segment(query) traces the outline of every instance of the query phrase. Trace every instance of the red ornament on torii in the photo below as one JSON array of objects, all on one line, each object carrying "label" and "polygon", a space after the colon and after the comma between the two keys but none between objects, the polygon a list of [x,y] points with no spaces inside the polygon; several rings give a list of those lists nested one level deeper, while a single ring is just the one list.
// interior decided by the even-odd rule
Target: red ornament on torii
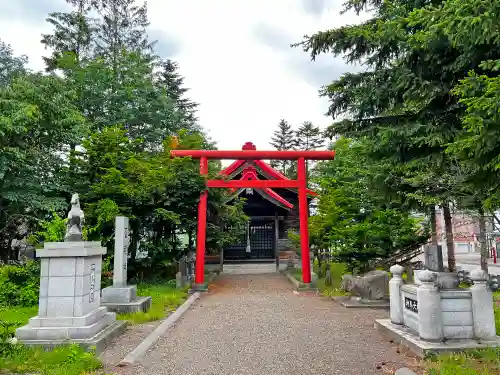
[{"label": "red ornament on torii", "polygon": [[[311,284],[309,248],[308,217],[308,208],[307,195],[317,195],[307,188],[306,160],[333,160],[335,156],[335,151],[279,151],[275,150],[267,151],[262,150],[258,151],[252,142],[246,142],[241,150],[174,150],[170,152],[171,157],[191,157],[200,160],[200,174],[205,177],[208,173],[208,159],[215,159],[222,160],[237,159],[220,174],[228,176],[243,165],[245,161],[252,160],[254,164],[271,176],[274,180],[259,180],[255,168],[249,166],[244,169],[240,180],[207,180],[207,188],[228,188],[232,190],[246,188],[263,189],[265,193],[271,196],[282,204],[289,207],[293,205],[271,189],[276,188],[298,188],[300,231],[301,256],[302,264],[302,279],[305,284]],[[208,290],[204,280],[206,233],[207,200],[208,194],[206,190],[201,193],[198,209],[198,222],[197,235],[195,281],[192,289],[203,290]],[[272,168],[261,159],[280,160],[297,160],[297,180],[292,180]]]}]

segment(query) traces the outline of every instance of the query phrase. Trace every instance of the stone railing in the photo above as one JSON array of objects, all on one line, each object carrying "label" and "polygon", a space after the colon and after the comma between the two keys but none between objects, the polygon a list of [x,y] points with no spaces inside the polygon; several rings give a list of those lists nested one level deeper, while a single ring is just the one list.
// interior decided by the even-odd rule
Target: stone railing
[{"label": "stone railing", "polygon": [[[500,275],[488,275],[488,284],[492,291],[496,291],[500,290]],[[469,284],[470,285],[472,284],[472,280],[470,276],[470,272],[465,270],[460,270],[456,273],[458,273],[458,277],[461,283]]]},{"label": "stone railing", "polygon": [[410,284],[404,284],[402,277],[404,270],[403,266],[396,265],[389,268],[394,277],[389,281],[390,297],[390,318],[392,323],[406,327],[415,333],[420,339],[428,341],[438,341],[460,339],[490,340],[496,338],[492,292],[488,284],[488,275],[480,269],[472,271],[470,275],[473,285],[467,289],[440,289],[436,281],[436,276],[433,272],[425,270],[419,273],[420,285]]}]

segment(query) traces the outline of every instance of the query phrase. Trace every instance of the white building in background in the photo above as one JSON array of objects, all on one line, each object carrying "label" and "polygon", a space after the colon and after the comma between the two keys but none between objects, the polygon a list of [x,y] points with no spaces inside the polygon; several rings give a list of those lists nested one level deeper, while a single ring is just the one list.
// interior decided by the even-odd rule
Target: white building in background
[{"label": "white building in background", "polygon": [[[480,252],[480,244],[478,239],[479,233],[479,222],[477,216],[475,216],[465,212],[452,212],[452,222],[455,254],[465,254],[469,253]],[[437,208],[436,213],[438,244],[442,246],[443,252],[443,257],[447,258],[447,253],[445,225],[443,212],[441,208]],[[494,225],[494,220],[491,218],[487,218],[486,222],[487,242],[488,249],[495,245],[495,237],[500,238],[500,225]]]}]

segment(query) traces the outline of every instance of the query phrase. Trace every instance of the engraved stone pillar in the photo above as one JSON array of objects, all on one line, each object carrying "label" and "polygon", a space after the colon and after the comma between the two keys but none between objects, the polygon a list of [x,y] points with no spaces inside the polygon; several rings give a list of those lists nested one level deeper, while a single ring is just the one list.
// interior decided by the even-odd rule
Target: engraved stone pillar
[{"label": "engraved stone pillar", "polygon": [[403,311],[401,289],[402,284],[403,286],[402,274],[404,270],[403,266],[398,265],[394,265],[389,269],[393,276],[389,282],[390,304],[390,314],[391,322],[399,325],[403,324]]},{"label": "engraved stone pillar", "polygon": [[113,285],[102,290],[102,301],[101,305],[108,308],[108,310],[121,313],[129,313],[149,310],[151,303],[151,297],[137,297],[137,290],[135,285],[127,285],[127,271],[129,236],[129,217],[117,216],[115,220],[115,246],[114,257],[113,280]]},{"label": "engraved stone pillar", "polygon": [[443,326],[441,303],[441,298],[439,290],[435,282],[436,275],[432,271],[425,270],[418,275],[421,283],[417,290],[417,303],[419,322],[419,335],[422,340],[431,341],[442,341],[444,337]]},{"label": "engraved stone pillar", "polygon": [[487,340],[495,339],[496,335],[495,323],[492,292],[487,283],[488,279],[488,274],[481,269],[477,269],[470,272],[470,277],[474,283],[470,288],[472,299],[473,321],[474,336],[476,339]]}]

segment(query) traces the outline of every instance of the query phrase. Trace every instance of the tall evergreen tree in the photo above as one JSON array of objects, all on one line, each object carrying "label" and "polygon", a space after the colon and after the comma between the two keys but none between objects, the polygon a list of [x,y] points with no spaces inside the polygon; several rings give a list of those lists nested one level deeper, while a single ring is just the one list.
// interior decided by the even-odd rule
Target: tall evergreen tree
[{"label": "tall evergreen tree", "polygon": [[300,127],[295,131],[295,147],[300,150],[314,150],[324,146],[325,142],[323,135],[319,127],[313,125],[313,123],[309,121],[304,121]]},{"label": "tall evergreen tree", "polygon": [[197,110],[198,104],[185,97],[185,94],[190,90],[184,86],[184,77],[178,72],[179,68],[178,63],[170,59],[168,59],[159,63],[159,70],[156,75],[156,82],[167,91],[169,97],[174,101],[175,105],[185,119],[188,124],[193,124],[197,122],[196,112]]},{"label": "tall evergreen tree", "polygon": [[[347,116],[345,120],[335,122],[329,129],[331,135],[342,135],[357,138],[368,136],[375,141],[372,145],[372,157],[392,162],[392,172],[387,180],[392,196],[402,198],[411,206],[427,207],[433,228],[435,228],[435,205],[448,206],[458,186],[453,186],[453,179],[446,178],[454,162],[444,151],[461,130],[461,117],[464,111],[451,91],[459,76],[470,67],[471,60],[463,57],[451,44],[442,39],[427,45],[411,39],[420,25],[410,25],[407,19],[412,10],[425,6],[428,2],[410,2],[403,0],[384,2],[375,0],[347,1],[344,5],[344,11],[353,10],[358,13],[368,8],[374,8],[373,18],[360,24],[344,26],[317,33],[303,41],[304,49],[310,52],[313,59],[320,54],[330,52],[336,55],[343,55],[349,63],[355,62],[366,66],[368,70],[357,73],[347,73],[326,87],[321,93],[330,99],[329,114],[335,118],[340,115]],[[452,254],[448,257],[450,271],[455,268]],[[448,233],[453,229],[446,227]],[[434,243],[438,237],[433,236]]]},{"label": "tall evergreen tree", "polygon": [[95,0],[66,0],[66,2],[74,7],[73,11],[68,13],[60,12],[51,12],[46,20],[53,26],[54,30],[52,34],[42,34],[42,38],[41,43],[52,50],[52,55],[48,57],[43,57],[46,64],[46,71],[52,71],[60,68],[62,58],[68,53],[72,53],[77,64],[84,60],[92,57],[94,45],[93,40],[95,29],[95,20],[89,17],[89,14],[95,5]]},{"label": "tall evergreen tree", "polygon": [[[285,120],[281,119],[276,130],[273,133],[270,144],[273,147],[277,150],[281,151],[285,151],[292,150],[295,144],[294,132],[291,125]],[[288,175],[290,166],[292,161],[286,160],[271,160],[271,166],[282,172],[284,175]]]},{"label": "tall evergreen tree", "polygon": [[136,5],[134,0],[97,0],[97,9],[100,16],[100,20],[96,36],[96,47],[95,51],[96,55],[112,61],[116,62],[123,50],[138,53],[145,55],[152,55],[152,51],[154,44],[149,41],[146,30],[149,25],[147,10],[147,4],[144,3],[140,6]]}]

